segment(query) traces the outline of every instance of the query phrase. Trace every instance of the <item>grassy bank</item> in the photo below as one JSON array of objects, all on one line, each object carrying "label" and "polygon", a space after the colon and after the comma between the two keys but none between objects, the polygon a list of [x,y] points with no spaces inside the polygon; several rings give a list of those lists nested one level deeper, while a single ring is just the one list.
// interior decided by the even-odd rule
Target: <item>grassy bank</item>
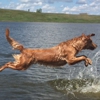
[{"label": "grassy bank", "polygon": [[58,22],[73,23],[100,23],[100,15],[96,16],[98,15],[84,15],[86,14],[82,15],[78,15],[66,14],[61,14],[45,13],[39,13],[24,11],[12,10],[0,9],[0,21],[6,21],[10,22],[8,21],[15,22]]}]

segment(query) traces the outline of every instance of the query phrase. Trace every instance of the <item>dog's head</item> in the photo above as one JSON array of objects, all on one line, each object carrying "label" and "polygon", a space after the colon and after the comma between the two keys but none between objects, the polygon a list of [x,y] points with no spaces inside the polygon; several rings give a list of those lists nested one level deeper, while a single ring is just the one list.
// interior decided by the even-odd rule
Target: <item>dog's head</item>
[{"label": "dog's head", "polygon": [[93,34],[88,35],[82,34],[82,40],[83,40],[85,44],[84,49],[88,49],[93,50],[98,46],[92,41],[91,37],[96,35],[92,33]]}]

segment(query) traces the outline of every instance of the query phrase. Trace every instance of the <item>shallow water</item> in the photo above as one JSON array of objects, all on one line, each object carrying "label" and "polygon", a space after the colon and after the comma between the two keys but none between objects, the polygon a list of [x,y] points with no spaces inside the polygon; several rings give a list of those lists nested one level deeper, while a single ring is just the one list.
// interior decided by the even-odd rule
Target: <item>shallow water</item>
[{"label": "shallow water", "polygon": [[99,76],[100,72],[100,44],[99,46],[100,40],[100,24],[80,24],[74,23],[76,24],[70,23],[72,24],[60,23],[17,23],[11,22],[13,23],[7,22],[0,22],[0,34],[1,32],[0,39],[0,67],[4,64],[9,61],[13,61],[14,59],[13,60],[12,54],[16,53],[20,53],[17,51],[13,51],[11,47],[8,43],[5,37],[5,30],[7,27],[10,28],[11,34],[11,36],[22,44],[26,47],[35,48],[45,48],[54,46],[63,41],[65,41],[72,38],[80,35],[83,33],[89,34],[90,33],[95,33],[96,35],[97,36],[93,37],[93,41],[98,45],[97,49],[93,51],[88,50],[84,50],[79,53],[79,55],[83,55],[83,54],[91,58],[93,62],[94,63],[90,66],[86,67],[84,66],[84,62],[79,63],[72,66],[66,65],[60,68],[58,68],[46,67],[41,65],[35,64],[37,65],[32,65],[28,70],[24,71],[17,71],[9,69],[7,69],[0,73],[0,100],[90,100],[99,100],[100,96],[100,80]]}]

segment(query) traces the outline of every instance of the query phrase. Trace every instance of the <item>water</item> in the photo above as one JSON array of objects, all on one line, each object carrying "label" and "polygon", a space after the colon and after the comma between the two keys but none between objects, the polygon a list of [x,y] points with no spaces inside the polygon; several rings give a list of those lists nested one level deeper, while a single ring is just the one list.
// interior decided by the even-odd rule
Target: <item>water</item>
[{"label": "water", "polygon": [[20,53],[17,51],[13,51],[11,47],[8,43],[5,37],[5,30],[6,28],[10,28],[11,36],[22,44],[26,47],[33,48],[45,48],[54,46],[63,41],[65,41],[72,38],[80,35],[83,33],[89,34],[90,33],[95,33],[96,35],[97,36],[93,37],[93,41],[98,45],[97,49],[93,51],[88,50],[84,50],[79,53],[79,55],[83,55],[84,54],[93,60],[93,64],[87,67],[84,66],[84,62],[79,63],[72,66],[66,65],[60,68],[58,68],[46,67],[41,65],[35,64],[37,65],[32,65],[28,70],[24,71],[17,71],[9,69],[6,69],[2,72],[0,72],[0,100],[90,100],[99,100],[100,96],[100,36],[100,24],[82,24],[74,23],[76,24],[71,23],[65,24],[67,23],[17,23],[11,22],[13,23],[7,22],[0,22],[0,67],[4,64],[9,61],[13,61],[14,60],[12,56],[12,54],[16,53]]}]

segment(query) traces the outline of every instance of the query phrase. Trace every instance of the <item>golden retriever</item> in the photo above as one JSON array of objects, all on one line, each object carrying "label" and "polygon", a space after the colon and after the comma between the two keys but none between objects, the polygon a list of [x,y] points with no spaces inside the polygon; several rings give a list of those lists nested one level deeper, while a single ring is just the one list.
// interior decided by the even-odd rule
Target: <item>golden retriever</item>
[{"label": "golden retriever", "polygon": [[19,50],[20,52],[20,54],[17,54],[13,55],[13,56],[15,60],[14,62],[9,62],[4,65],[0,68],[0,71],[4,70],[6,68],[10,68],[16,70],[25,70],[31,65],[37,63],[41,64],[55,67],[62,66],[68,63],[70,65],[72,65],[82,61],[85,61],[85,66],[88,66],[88,64],[92,64],[92,63],[91,59],[83,55],[81,56],[76,56],[77,53],[84,49],[88,49],[93,50],[98,46],[94,43],[93,44],[91,37],[95,35],[96,34],[92,34],[88,35],[83,34],[80,36],[61,43],[56,46],[49,48],[41,49],[43,48],[38,49],[38,48],[36,49],[26,48],[21,44],[19,43],[9,36],[9,29],[6,29],[6,38],[10,44],[13,48]]}]

